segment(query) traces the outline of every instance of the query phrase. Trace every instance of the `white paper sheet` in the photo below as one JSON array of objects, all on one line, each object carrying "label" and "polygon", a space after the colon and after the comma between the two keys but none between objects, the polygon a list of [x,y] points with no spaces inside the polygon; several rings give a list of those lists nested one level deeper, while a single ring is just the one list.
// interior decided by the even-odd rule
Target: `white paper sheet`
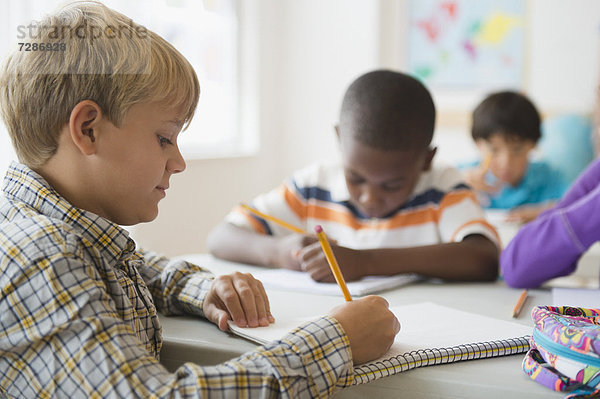
[{"label": "white paper sheet", "polygon": [[[308,274],[304,272],[295,271],[284,269],[274,269],[253,273],[254,277],[261,281],[266,288],[303,292],[317,294],[326,295],[343,296],[342,292],[339,286],[335,283],[322,283],[312,280]],[[420,278],[415,275],[403,274],[402,275],[386,276],[369,276],[357,281],[347,282],[347,286],[349,291],[352,296],[362,296],[378,292],[414,282]]]}]

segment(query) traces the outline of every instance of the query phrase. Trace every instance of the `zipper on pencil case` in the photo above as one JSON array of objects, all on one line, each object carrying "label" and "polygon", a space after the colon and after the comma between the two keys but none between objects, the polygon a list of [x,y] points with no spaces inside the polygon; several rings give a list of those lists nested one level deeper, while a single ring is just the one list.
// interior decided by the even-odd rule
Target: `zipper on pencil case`
[{"label": "zipper on pencil case", "polygon": [[533,330],[533,339],[537,345],[542,347],[555,355],[564,357],[574,361],[593,366],[593,367],[600,368],[600,358],[595,357],[576,352],[556,343],[542,334],[536,329]]}]

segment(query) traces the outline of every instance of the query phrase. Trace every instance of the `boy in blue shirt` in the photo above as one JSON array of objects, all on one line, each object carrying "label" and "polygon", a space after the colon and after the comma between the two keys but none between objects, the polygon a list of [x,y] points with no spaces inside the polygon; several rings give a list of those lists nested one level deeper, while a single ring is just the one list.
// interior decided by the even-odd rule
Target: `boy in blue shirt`
[{"label": "boy in blue shirt", "polygon": [[466,182],[477,191],[480,202],[485,208],[510,210],[509,219],[515,221],[526,222],[535,218],[542,210],[546,209],[559,199],[566,189],[566,185],[560,173],[552,169],[546,162],[530,161],[529,156],[536,146],[541,136],[540,125],[540,115],[532,102],[524,95],[511,91],[502,91],[490,95],[479,104],[473,112],[471,133],[482,155],[483,160],[477,167],[466,170],[464,174]]},{"label": "boy in blue shirt", "polygon": [[219,366],[202,366],[188,362],[172,374],[158,362],[162,341],[158,310],[168,315],[188,313],[206,318],[227,331],[229,319],[241,326],[266,326],[273,321],[263,286],[249,274],[237,274],[215,277],[206,269],[182,260],[172,260],[139,250],[122,226],[152,221],[158,214],[158,202],[166,196],[171,176],[186,169],[176,141],[180,132],[192,119],[201,90],[193,68],[176,49],[156,34],[97,2],[76,2],[40,21],[35,43],[58,43],[57,50],[12,52],[0,74],[0,108],[20,162],[11,164],[3,183],[0,208],[0,397],[59,397],[78,398],[101,397],[323,397],[353,383],[353,362],[360,363],[382,356],[391,345],[400,326],[383,298],[372,296],[347,303],[330,311],[329,315],[306,323],[279,340]]}]

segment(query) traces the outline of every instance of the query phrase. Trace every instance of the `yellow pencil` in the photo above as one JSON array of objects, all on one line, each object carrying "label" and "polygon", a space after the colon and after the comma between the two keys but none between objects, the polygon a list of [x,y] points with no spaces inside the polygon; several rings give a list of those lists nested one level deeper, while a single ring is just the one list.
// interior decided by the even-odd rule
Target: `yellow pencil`
[{"label": "yellow pencil", "polygon": [[330,267],[337,283],[340,287],[343,293],[344,297],[346,301],[352,301],[352,298],[349,292],[342,274],[336,259],[330,246],[326,236],[321,226],[317,225],[315,228],[316,233]]},{"label": "yellow pencil", "polygon": [[513,310],[512,318],[513,317],[514,318],[518,317],[520,313],[527,298],[527,294],[528,294],[527,290],[525,288],[521,294]]},{"label": "yellow pencil", "polygon": [[481,164],[481,172],[484,173],[488,171],[490,163],[491,163],[491,154],[486,154]]},{"label": "yellow pencil", "polygon": [[274,217],[261,212],[247,205],[242,203],[241,206],[248,211],[262,218],[273,222],[283,227],[300,234],[308,234],[306,231],[300,228],[281,220]]}]

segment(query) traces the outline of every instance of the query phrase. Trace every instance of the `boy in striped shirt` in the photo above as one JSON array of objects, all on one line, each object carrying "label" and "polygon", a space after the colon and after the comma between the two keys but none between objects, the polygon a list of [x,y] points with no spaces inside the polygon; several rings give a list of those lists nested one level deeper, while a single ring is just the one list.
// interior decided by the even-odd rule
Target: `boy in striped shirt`
[{"label": "boy in striped shirt", "polygon": [[[339,124],[336,129],[341,151],[341,163],[317,164],[297,172],[279,187],[254,199],[251,205],[260,211],[297,226],[309,232],[319,223],[335,242],[333,249],[347,280],[355,280],[367,275],[390,275],[400,273],[413,273],[450,280],[495,280],[498,273],[499,240],[495,229],[488,223],[472,191],[464,184],[458,171],[451,168],[436,168],[431,165],[437,149],[430,147],[435,123],[435,108],[430,93],[421,83],[406,74],[385,70],[377,70],[361,76],[350,85],[343,99]],[[317,281],[334,281],[317,239],[312,235],[297,234],[236,207],[211,234],[208,241],[211,252],[216,256],[234,261],[306,271]]]}]

